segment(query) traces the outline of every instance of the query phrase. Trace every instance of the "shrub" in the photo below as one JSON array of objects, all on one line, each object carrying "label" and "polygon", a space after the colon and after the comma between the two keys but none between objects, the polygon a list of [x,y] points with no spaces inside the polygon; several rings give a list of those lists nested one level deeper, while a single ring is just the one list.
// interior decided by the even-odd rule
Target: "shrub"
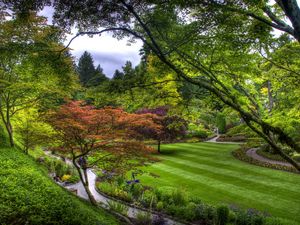
[{"label": "shrub", "polygon": [[217,140],[217,141],[224,142],[244,142],[246,140],[245,136],[233,136],[221,135]]},{"label": "shrub", "polygon": [[179,218],[184,218],[185,210],[186,210],[185,206],[181,206],[173,204],[169,204],[171,205],[167,205],[166,208],[166,212],[171,215]]},{"label": "shrub", "polygon": [[150,225],[152,224],[151,215],[150,213],[146,212],[139,212],[136,216],[136,224],[139,225]]},{"label": "shrub", "polygon": [[225,133],[226,129],[225,131],[226,127],[226,120],[224,115],[220,113],[218,115],[217,113],[216,120],[216,125],[218,128],[219,129],[219,133]]},{"label": "shrub", "polygon": [[251,220],[250,216],[246,213],[242,211],[241,211],[237,213],[236,224],[237,225],[251,225]]},{"label": "shrub", "polygon": [[181,189],[177,189],[173,191],[172,194],[172,199],[174,204],[177,205],[186,205],[188,197],[187,196],[186,192]]},{"label": "shrub", "polygon": [[235,224],[236,220],[236,214],[234,212],[230,210],[228,216],[228,222]]},{"label": "shrub", "polygon": [[213,220],[215,217],[215,211],[214,207],[211,206],[203,203],[200,203],[196,205],[195,210],[195,219],[200,220]]},{"label": "shrub", "polygon": [[264,223],[264,217],[260,215],[256,215],[258,216],[254,216],[252,219],[252,225],[263,225]]},{"label": "shrub", "polygon": [[61,177],[68,172],[67,169],[68,171],[68,166],[63,163],[62,161],[58,160],[56,160],[55,163],[55,172],[57,176]]},{"label": "shrub", "polygon": [[157,201],[157,197],[154,192],[150,191],[151,190],[148,190],[144,191],[144,192],[141,199],[142,204],[146,207],[153,207],[151,206],[156,205]]},{"label": "shrub", "polygon": [[190,202],[194,202],[192,203],[198,204],[202,203],[202,201],[199,197],[195,196],[191,195],[193,196],[188,196],[188,201]]},{"label": "shrub", "polygon": [[163,210],[164,208],[164,203],[161,201],[159,201],[156,205],[156,209],[159,211]]},{"label": "shrub", "polygon": [[292,157],[295,161],[300,162],[300,154],[294,154]]},{"label": "shrub", "polygon": [[108,202],[109,209],[116,212],[127,216],[128,208],[129,207],[124,204],[114,201],[108,201],[107,204]]},{"label": "shrub", "polygon": [[133,184],[129,186],[129,190],[133,197],[137,199],[142,195],[144,189],[142,184]]},{"label": "shrub", "polygon": [[185,208],[183,216],[184,219],[189,221],[193,221],[196,217],[196,204],[192,202],[189,202]]},{"label": "shrub", "polygon": [[229,129],[226,133],[228,136],[244,136],[249,138],[252,137],[256,137],[257,135],[245,124],[241,124],[236,126],[235,126]]},{"label": "shrub", "polygon": [[226,225],[227,221],[228,223],[229,212],[229,208],[226,206],[219,206],[217,209],[217,220],[219,225]]},{"label": "shrub", "polygon": [[112,194],[116,197],[120,199],[128,202],[132,202],[133,198],[131,194],[132,193],[129,193],[117,187],[113,190],[113,193]]},{"label": "shrub", "polygon": [[197,125],[193,123],[190,123],[188,127],[188,134],[185,136],[188,138],[194,138],[192,137],[198,138],[202,138],[200,139],[206,138],[210,135],[211,135],[212,132],[211,132],[203,127],[203,125]]},{"label": "shrub", "polygon": [[155,189],[154,192],[157,197],[159,201],[162,201],[167,204],[173,204],[172,193],[174,190],[174,188],[170,187],[162,187]]},{"label": "shrub", "polygon": [[111,184],[107,182],[101,182],[97,183],[97,188],[102,192],[109,195],[112,195],[114,191],[115,187]]},{"label": "shrub", "polygon": [[68,182],[71,183],[76,183],[80,181],[80,179],[78,175],[77,174],[73,174],[69,179]]}]

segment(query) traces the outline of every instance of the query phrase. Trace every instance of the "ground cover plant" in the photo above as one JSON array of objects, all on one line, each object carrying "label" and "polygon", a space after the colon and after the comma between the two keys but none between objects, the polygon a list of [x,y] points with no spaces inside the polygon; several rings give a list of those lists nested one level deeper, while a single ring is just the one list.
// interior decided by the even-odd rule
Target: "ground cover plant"
[{"label": "ground cover plant", "polygon": [[19,150],[11,148],[0,148],[0,209],[0,224],[81,224],[92,225],[105,224],[110,225],[119,223],[116,219],[103,210],[92,206],[87,202],[79,199],[56,184],[48,177],[48,172],[43,167],[38,165],[34,160],[27,156]]}]

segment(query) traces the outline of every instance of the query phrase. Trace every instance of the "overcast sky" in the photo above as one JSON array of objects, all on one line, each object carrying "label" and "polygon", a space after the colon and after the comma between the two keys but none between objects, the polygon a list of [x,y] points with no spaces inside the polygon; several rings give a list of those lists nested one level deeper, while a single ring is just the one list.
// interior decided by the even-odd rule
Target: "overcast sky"
[{"label": "overcast sky", "polygon": [[[113,74],[116,69],[120,69],[124,65],[126,61],[131,61],[134,67],[140,62],[140,58],[139,51],[142,46],[142,42],[138,41],[128,46],[127,40],[118,40],[114,38],[108,33],[103,33],[100,37],[98,36],[91,37],[85,36],[81,36],[74,39],[69,47],[71,48],[71,52],[76,59],[76,63],[85,50],[91,53],[94,60],[95,67],[100,64],[104,72],[108,77],[112,77]],[[52,23],[53,8],[49,7],[45,7],[39,14],[48,18],[48,22]],[[75,29],[73,34],[68,36],[65,44],[69,43],[69,41],[76,33]]]},{"label": "overcast sky", "polygon": [[[95,67],[100,64],[104,72],[108,77],[112,77],[113,74],[116,69],[120,69],[128,60],[132,62],[133,66],[135,66],[140,62],[140,58],[139,51],[142,46],[142,42],[138,41],[128,46],[127,40],[118,40],[114,38],[108,33],[105,33],[100,36],[93,36],[95,37],[82,36],[78,37],[70,44],[71,52],[76,59],[76,63],[85,50],[91,53],[93,57]],[[48,22],[52,23],[53,8],[49,7],[45,7],[39,14],[48,18]],[[69,43],[69,40],[76,34],[76,30],[72,35],[68,35],[67,39],[65,42],[65,44]],[[300,0],[297,0],[298,5],[300,5]],[[279,31],[276,30],[275,33]]]}]

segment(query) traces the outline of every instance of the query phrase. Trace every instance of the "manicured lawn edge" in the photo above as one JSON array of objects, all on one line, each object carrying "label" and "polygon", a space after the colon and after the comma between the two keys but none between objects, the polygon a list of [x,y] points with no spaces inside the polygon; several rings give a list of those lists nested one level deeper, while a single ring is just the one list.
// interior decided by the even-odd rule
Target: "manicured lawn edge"
[{"label": "manicured lawn edge", "polygon": [[289,167],[281,165],[278,165],[260,161],[252,158],[247,155],[246,153],[248,149],[242,147],[232,152],[232,155],[236,158],[240,160],[251,164],[268,168],[279,170],[287,172],[291,172],[299,174],[299,172],[293,167]]}]

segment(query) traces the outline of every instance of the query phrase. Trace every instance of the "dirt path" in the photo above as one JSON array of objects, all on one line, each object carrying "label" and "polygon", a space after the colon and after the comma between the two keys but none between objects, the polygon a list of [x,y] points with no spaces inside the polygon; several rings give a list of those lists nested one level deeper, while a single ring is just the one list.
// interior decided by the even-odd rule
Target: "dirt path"
[{"label": "dirt path", "polygon": [[260,161],[272,164],[280,165],[289,167],[293,167],[290,163],[278,161],[269,159],[257,154],[256,151],[259,149],[257,148],[253,148],[248,150],[247,149],[246,155],[250,157],[259,161]]}]

